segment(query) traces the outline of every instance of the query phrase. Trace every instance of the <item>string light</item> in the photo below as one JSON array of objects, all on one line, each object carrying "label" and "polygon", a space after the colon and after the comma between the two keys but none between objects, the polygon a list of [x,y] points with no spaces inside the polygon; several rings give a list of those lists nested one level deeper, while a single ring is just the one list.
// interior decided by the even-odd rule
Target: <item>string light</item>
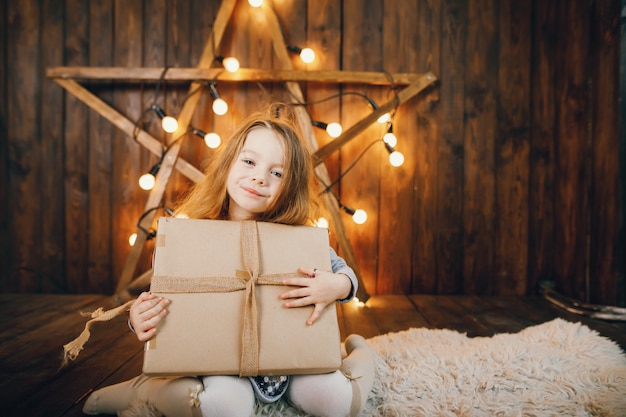
[{"label": "string light", "polygon": [[328,220],[324,217],[321,217],[314,221],[314,226],[318,227],[319,228],[329,228],[329,224]]},{"label": "string light", "polygon": [[380,116],[377,120],[378,123],[383,124],[388,122],[391,118],[390,114],[387,112]]},{"label": "string light", "polygon": [[152,167],[149,172],[141,176],[138,181],[140,187],[144,190],[148,191],[153,189],[156,183],[156,175],[159,170],[161,165],[161,161],[160,161]]},{"label": "string light", "polygon": [[332,122],[328,124],[322,122],[316,121],[312,121],[312,125],[321,129],[324,129],[331,137],[336,138],[340,136],[343,130],[341,124],[337,122]]},{"label": "string light", "polygon": [[393,132],[392,125],[393,124],[390,124],[386,134],[384,134],[383,139],[384,142],[394,148],[397,144],[397,138]]},{"label": "string light", "polygon": [[389,161],[392,166],[397,167],[401,166],[404,162],[404,155],[400,152],[395,150],[389,143],[385,142],[385,147],[389,154]]},{"label": "string light", "polygon": [[249,5],[255,8],[261,7],[263,4],[263,0],[248,0]]},{"label": "string light", "polygon": [[215,149],[219,147],[221,143],[221,137],[217,133],[213,132],[205,133],[204,131],[194,128],[193,133],[202,138],[205,142],[206,146],[212,149]]},{"label": "string light", "polygon": [[214,59],[219,62],[220,62],[227,71],[233,73],[237,71],[240,67],[240,64],[238,60],[234,57],[227,57],[219,56]]},{"label": "string light", "polygon": [[357,209],[353,215],[352,218],[355,223],[360,225],[365,223],[367,220],[367,214],[365,211],[361,209]]},{"label": "string light", "polygon": [[[391,119],[391,115],[387,112],[378,117],[377,122],[381,124],[388,123]],[[364,95],[364,97],[368,102],[372,108],[373,110],[377,110],[379,108],[377,104],[375,103],[373,99],[372,99],[366,95]]]},{"label": "string light", "polygon": [[362,308],[365,307],[365,303],[359,300],[357,296],[353,297],[353,300],[352,300],[356,307]]},{"label": "string light", "polygon": [[304,63],[308,64],[312,63],[315,59],[315,52],[310,48],[301,48],[297,46],[293,45],[288,45],[287,48],[289,51],[294,53],[299,54],[300,58]]},{"label": "string light", "polygon": [[155,104],[152,104],[151,109],[154,110],[157,115],[161,120],[161,124],[164,131],[168,133],[174,133],[178,128],[178,124],[177,120],[173,117],[167,116],[162,108]]},{"label": "string light", "polygon": [[367,220],[367,214],[364,210],[360,209],[353,209],[340,203],[339,203],[341,208],[348,214],[351,215],[354,222],[359,225],[364,224]]},{"label": "string light", "polygon": [[[167,215],[172,216],[174,215],[174,211],[169,208],[164,206],[156,206],[158,207],[153,207],[148,210],[142,214],[136,224],[136,227],[146,235],[146,240],[150,240],[156,237],[157,231],[151,228],[152,229],[147,230],[141,226],[141,221],[150,213],[154,211],[159,209],[163,209]],[[128,240],[129,246],[134,246],[138,236],[136,231],[129,236]]]},{"label": "string light", "polygon": [[216,115],[223,115],[227,113],[228,109],[228,104],[224,100],[220,98],[216,88],[216,82],[211,82],[208,86],[211,97],[214,99],[212,107],[213,111]]}]

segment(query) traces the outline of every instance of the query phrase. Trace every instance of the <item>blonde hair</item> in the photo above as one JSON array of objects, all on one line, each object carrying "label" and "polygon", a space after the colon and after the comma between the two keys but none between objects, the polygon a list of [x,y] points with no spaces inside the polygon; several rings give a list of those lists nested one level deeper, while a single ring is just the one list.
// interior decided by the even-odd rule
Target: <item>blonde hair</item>
[{"label": "blonde hair", "polygon": [[227,192],[227,180],[231,167],[241,151],[249,133],[255,129],[270,129],[284,142],[285,162],[281,186],[276,199],[266,212],[259,213],[254,220],[295,225],[311,224],[323,211],[318,194],[320,189],[313,171],[313,164],[310,152],[296,127],[293,115],[288,106],[275,102],[265,111],[252,114],[245,120],[239,128],[212,157],[207,166],[203,180],[194,185],[175,211],[191,218],[210,219],[228,219],[230,198]]}]

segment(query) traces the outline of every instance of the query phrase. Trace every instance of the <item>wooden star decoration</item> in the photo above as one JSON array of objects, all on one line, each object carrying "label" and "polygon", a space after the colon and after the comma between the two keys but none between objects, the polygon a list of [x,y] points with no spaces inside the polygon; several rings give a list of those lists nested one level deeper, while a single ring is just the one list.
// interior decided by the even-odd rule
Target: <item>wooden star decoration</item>
[{"label": "wooden star decoration", "polygon": [[[47,69],[47,76],[155,155],[163,157],[154,188],[150,191],[142,218],[138,223],[138,230],[149,230],[154,220],[155,212],[150,208],[157,207],[162,200],[167,185],[174,168],[193,182],[198,182],[205,176],[202,172],[179,156],[181,141],[172,142],[164,156],[162,143],[81,85],[76,81],[81,79],[154,81],[159,79],[175,81],[190,81],[189,94],[178,116],[178,132],[187,132],[201,95],[191,93],[203,87],[207,81],[242,82],[284,82],[295,104],[305,102],[298,82],[345,83],[361,83],[371,85],[382,85],[407,86],[397,92],[393,98],[374,110],[331,142],[320,148],[313,131],[310,115],[302,106],[293,106],[299,126],[312,150],[316,173],[323,183],[331,183],[324,159],[353,139],[381,116],[403,104],[435,82],[436,78],[432,73],[422,74],[403,73],[396,74],[350,71],[301,71],[293,69],[286,44],[276,15],[270,6],[263,6],[273,47],[280,69],[270,70],[241,68],[232,74],[221,68],[212,68],[216,58],[214,51],[219,47],[228,23],[232,16],[237,0],[223,0],[217,13],[210,36],[206,43],[196,68],[170,68],[164,73],[163,68],[91,67],[56,67]],[[115,297],[120,303],[130,298],[129,288],[140,288],[148,284],[153,273],[150,269],[134,279],[136,267],[147,238],[147,233],[137,233],[137,239],[131,249],[117,284]],[[342,256],[354,270],[360,284],[356,296],[364,303],[370,296],[364,287],[354,253],[346,233],[337,200],[328,191],[324,197]]]}]

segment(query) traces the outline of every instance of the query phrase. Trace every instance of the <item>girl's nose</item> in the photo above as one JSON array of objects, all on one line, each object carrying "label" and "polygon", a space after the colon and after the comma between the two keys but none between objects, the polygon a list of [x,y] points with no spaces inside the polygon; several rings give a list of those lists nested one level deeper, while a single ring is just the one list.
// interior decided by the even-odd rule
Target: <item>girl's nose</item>
[{"label": "girl's nose", "polygon": [[254,173],[251,178],[253,182],[260,184],[264,184],[265,183],[265,179],[263,175],[258,173]]}]

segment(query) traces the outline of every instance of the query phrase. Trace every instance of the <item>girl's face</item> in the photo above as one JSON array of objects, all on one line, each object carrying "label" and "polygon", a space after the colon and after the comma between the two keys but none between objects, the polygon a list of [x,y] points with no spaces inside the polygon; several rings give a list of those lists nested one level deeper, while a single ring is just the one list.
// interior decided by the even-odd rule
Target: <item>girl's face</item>
[{"label": "girl's face", "polygon": [[285,161],[285,154],[284,143],[273,130],[261,127],[250,130],[241,151],[231,167],[227,180],[227,192],[230,197],[229,220],[242,220],[254,218],[256,214],[265,212],[276,199],[280,190]]}]

